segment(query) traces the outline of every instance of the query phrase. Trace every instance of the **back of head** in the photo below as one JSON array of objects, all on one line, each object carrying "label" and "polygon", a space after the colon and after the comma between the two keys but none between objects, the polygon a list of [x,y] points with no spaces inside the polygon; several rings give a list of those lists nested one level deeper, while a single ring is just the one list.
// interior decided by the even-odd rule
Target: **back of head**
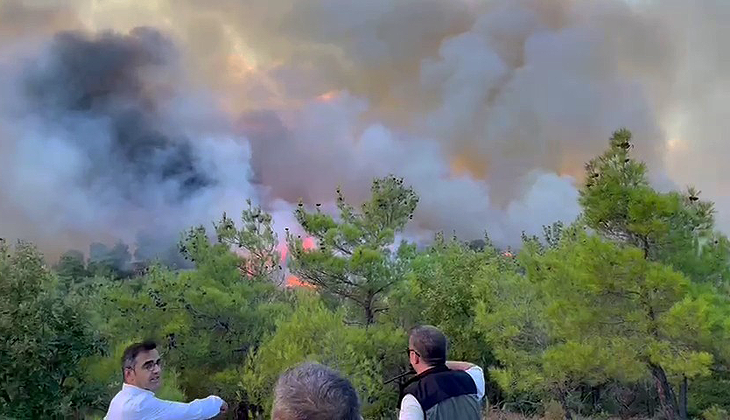
[{"label": "back of head", "polygon": [[448,342],[446,337],[442,331],[433,326],[426,325],[413,328],[410,333],[409,344],[417,352],[424,362],[431,366],[436,366],[445,364],[447,355]]},{"label": "back of head", "polygon": [[305,363],[289,370],[281,375],[276,385],[272,415],[273,420],[360,420],[360,402],[357,394],[350,382],[335,371],[319,364],[313,363]]}]

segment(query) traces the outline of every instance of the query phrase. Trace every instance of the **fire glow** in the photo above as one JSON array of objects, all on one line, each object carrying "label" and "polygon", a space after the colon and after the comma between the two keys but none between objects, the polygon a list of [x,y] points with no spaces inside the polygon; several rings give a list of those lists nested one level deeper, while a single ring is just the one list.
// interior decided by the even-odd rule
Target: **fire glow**
[{"label": "fire glow", "polygon": [[[302,280],[301,278],[292,274],[286,276],[285,286],[289,288],[302,287],[314,289],[314,285]],[[302,245],[304,249],[308,251],[314,249],[316,245],[313,237],[305,237],[302,241]],[[287,257],[289,249],[284,243],[281,249],[281,262],[282,264],[286,262]]]}]

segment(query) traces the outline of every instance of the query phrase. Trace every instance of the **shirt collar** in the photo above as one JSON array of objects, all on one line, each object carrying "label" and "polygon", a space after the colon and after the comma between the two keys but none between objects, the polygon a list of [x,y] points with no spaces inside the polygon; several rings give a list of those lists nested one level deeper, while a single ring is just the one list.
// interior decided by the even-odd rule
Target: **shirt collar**
[{"label": "shirt collar", "polygon": [[144,389],[138,387],[127,383],[123,383],[123,389],[136,394],[144,393],[145,394],[153,395],[155,394],[151,391]]}]

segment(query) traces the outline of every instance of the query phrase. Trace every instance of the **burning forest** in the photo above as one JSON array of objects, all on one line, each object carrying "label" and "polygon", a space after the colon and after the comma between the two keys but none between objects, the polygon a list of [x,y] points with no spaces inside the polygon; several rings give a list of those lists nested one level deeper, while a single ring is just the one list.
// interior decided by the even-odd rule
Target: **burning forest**
[{"label": "burning forest", "polygon": [[[466,240],[482,237],[485,229],[499,246],[518,246],[521,231],[536,235],[544,224],[575,219],[583,163],[601,150],[605,137],[622,126],[636,134],[636,154],[649,163],[653,185],[664,190],[701,183],[722,211],[730,202],[721,168],[727,119],[721,105],[728,83],[723,50],[725,6],[718,2],[576,1],[401,1],[301,3],[253,1],[238,5],[227,2],[160,2],[143,7],[132,1],[109,4],[78,0],[52,6],[17,0],[5,0],[0,7],[0,68],[4,101],[0,109],[0,149],[2,153],[0,231],[4,237],[31,239],[51,256],[70,249],[88,250],[89,243],[124,241],[142,256],[162,256],[188,226],[209,222],[225,211],[235,215],[249,197],[274,215],[280,237],[292,224],[290,215],[299,199],[332,207],[331,193],[339,184],[357,201],[365,200],[370,180],[393,172],[415,186],[423,198],[406,235],[413,240],[427,240],[437,231],[453,232]],[[721,210],[719,222],[723,228],[729,221]]]},{"label": "burning forest", "polygon": [[[730,2],[715,0],[321,0],[252,0],[66,1],[0,0],[0,359],[0,418],[100,419],[120,386],[118,360],[131,344],[153,339],[167,363],[160,398],[181,401],[219,393],[228,419],[269,419],[279,374],[304,361],[319,361],[351,379],[365,419],[397,419],[401,395],[414,362],[408,330],[417,325],[436,325],[448,338],[450,354],[478,365],[487,375],[483,415],[559,418],[728,418],[730,353],[730,194],[723,156],[730,155],[728,101],[730,97]],[[162,362],[152,361],[153,380],[158,387]],[[135,371],[127,354],[121,372]]]}]

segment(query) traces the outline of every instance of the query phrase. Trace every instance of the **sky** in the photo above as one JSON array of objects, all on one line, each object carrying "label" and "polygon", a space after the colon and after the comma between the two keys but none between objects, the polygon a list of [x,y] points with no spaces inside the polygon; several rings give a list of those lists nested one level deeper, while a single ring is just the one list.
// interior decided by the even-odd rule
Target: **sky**
[{"label": "sky", "polygon": [[649,164],[651,181],[661,191],[695,185],[705,198],[716,202],[718,227],[730,230],[730,192],[723,164],[730,148],[722,133],[729,132],[730,52],[722,43],[730,34],[730,3],[722,0],[679,1],[569,0],[259,0],[53,1],[3,0],[0,4],[0,149],[0,236],[32,240],[51,255],[72,247],[86,251],[90,242],[122,240],[153,248],[177,239],[180,231],[196,223],[208,226],[224,212],[238,213],[249,197],[274,214],[279,232],[295,224],[291,212],[299,199],[331,209],[338,184],[353,202],[367,198],[372,178],[394,173],[416,189],[422,199],[406,236],[425,241],[440,229],[473,240],[487,232],[498,245],[518,245],[521,231],[539,234],[543,225],[559,220],[569,222],[578,215],[577,190],[584,162],[604,150],[613,131],[625,127],[633,131],[636,156]]}]

